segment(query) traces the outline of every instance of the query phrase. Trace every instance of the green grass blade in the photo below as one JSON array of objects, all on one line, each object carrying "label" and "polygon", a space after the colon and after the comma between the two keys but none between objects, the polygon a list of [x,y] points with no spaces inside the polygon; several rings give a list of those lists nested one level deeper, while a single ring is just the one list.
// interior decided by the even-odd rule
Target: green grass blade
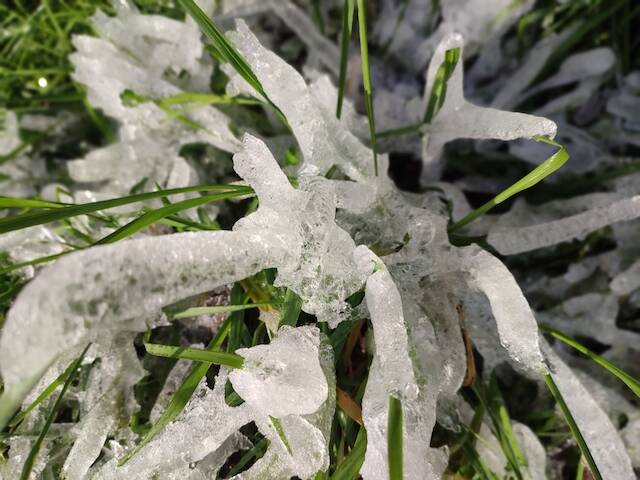
[{"label": "green grass blade", "polygon": [[362,427],[358,432],[355,443],[351,451],[341,463],[337,467],[330,480],[353,480],[357,478],[363,463],[367,445],[367,437],[365,429]]},{"label": "green grass blade", "polygon": [[296,327],[302,306],[302,299],[294,292],[290,289],[287,289],[282,306],[280,309],[281,316],[279,326],[286,325]]},{"label": "green grass blade", "polygon": [[[202,362],[194,365],[179,387],[172,396],[167,407],[138,444],[119,459],[118,464],[121,465],[125,463],[156,436],[164,427],[176,419],[183,410],[209,369],[210,363]],[[219,350],[229,334],[233,320],[243,315],[242,310],[231,314],[222,325],[206,349],[209,351],[215,351]],[[231,295],[231,301],[241,301],[242,296],[237,289],[233,288]]]},{"label": "green grass blade", "polygon": [[32,266],[37,265],[55,260],[76,250],[70,250],[46,256],[40,257],[27,261],[13,264],[6,267],[0,269],[0,275],[12,272],[28,266]]},{"label": "green grass blade", "polygon": [[60,208],[71,204],[67,204],[55,202],[51,202],[35,199],[29,199],[9,197],[0,197],[0,208]]},{"label": "green grass blade", "polygon": [[336,117],[340,118],[341,116],[346,80],[348,61],[349,48],[352,31],[355,6],[354,0],[344,0],[342,19],[341,46],[340,66],[338,84],[338,92],[336,112]]},{"label": "green grass blade", "polygon": [[403,480],[403,413],[401,401],[393,396],[389,396],[387,434],[388,463],[390,480]]},{"label": "green grass blade", "polygon": [[47,386],[29,406],[13,418],[9,424],[9,428],[13,429],[22,422],[31,411],[51,395],[56,390],[58,386],[62,385],[68,377],[74,370],[73,369],[76,364],[76,360],[73,360],[62,373]]},{"label": "green grass blade", "polygon": [[278,435],[285,446],[289,454],[293,455],[292,449],[283,429],[282,425],[279,419],[275,417],[269,416],[270,419]]},{"label": "green grass blade", "polygon": [[219,201],[246,195],[244,191],[232,191],[198,197],[185,200],[164,206],[160,208],[152,210],[144,214],[96,242],[95,245],[112,243],[127,237],[157,222],[167,216],[202,205],[212,202]]},{"label": "green grass blade", "polygon": [[535,185],[549,175],[553,173],[563,166],[569,158],[569,154],[563,146],[547,137],[541,136],[536,136],[534,140],[558,147],[560,149],[528,174],[489,201],[449,227],[449,233],[453,232],[470,223],[488,211],[496,205],[521,192]]},{"label": "green grass blade", "polygon": [[[11,216],[0,219],[0,233],[5,233],[29,227],[48,223],[125,205],[182,193],[214,191],[218,190],[250,193],[254,192],[250,187],[235,185],[199,185],[197,186],[171,189],[142,193],[101,201],[69,206],[48,202],[47,208],[52,208],[46,211],[29,212],[24,214]],[[0,207],[3,203],[7,206],[19,206],[21,199],[6,197],[0,197]]]},{"label": "green grass blade", "polygon": [[640,398],[640,380],[637,379],[616,366],[606,359],[596,354],[575,340],[559,331],[552,328],[552,327],[541,325],[540,329],[573,348],[586,356],[611,373],[624,383],[634,394]]},{"label": "green grass blade", "polygon": [[564,399],[551,375],[552,374],[545,374],[544,379],[551,393],[559,405],[564,417],[581,452],[588,465],[592,475],[595,480],[602,480],[602,476],[592,456],[588,446]]},{"label": "green grass blade", "polygon": [[439,67],[434,78],[434,83],[431,90],[429,99],[423,120],[424,123],[430,123],[442,107],[446,98],[447,84],[455,69],[460,57],[460,48],[454,48],[446,51],[444,61]]},{"label": "green grass blade", "polygon": [[224,34],[200,8],[193,0],[177,0],[186,11],[196,22],[207,37],[212,42],[215,49],[225,61],[229,63],[244,80],[267,100],[269,100],[261,84],[248,63],[232,43],[228,40]]},{"label": "green grass blade", "polygon": [[231,470],[225,478],[232,478],[243,470],[246,465],[254,458],[262,457],[268,445],[268,440],[265,436],[253,446],[249,451],[245,453]]},{"label": "green grass blade", "polygon": [[250,303],[252,304],[236,305],[227,305],[207,307],[194,307],[169,315],[173,319],[177,319],[193,317],[203,315],[209,315],[235,312],[265,306],[273,306],[273,303]]},{"label": "green grass blade", "polygon": [[369,127],[370,137],[374,166],[374,174],[378,177],[377,143],[376,138],[374,109],[373,105],[372,92],[371,72],[368,51],[367,34],[366,13],[364,0],[357,0],[358,14],[359,32],[363,80],[364,94]]},{"label": "green grass blade", "polygon": [[145,343],[145,348],[148,353],[155,356],[190,360],[228,366],[232,368],[242,368],[244,360],[242,356],[232,353],[187,347],[172,346],[159,344]]},{"label": "green grass blade", "polygon": [[59,394],[47,417],[44,426],[33,445],[26,459],[20,476],[20,480],[29,480],[36,459],[43,441],[51,426],[54,420],[63,398],[76,375],[78,369],[90,345],[87,345],[78,358],[71,365],[71,371],[67,377]]}]

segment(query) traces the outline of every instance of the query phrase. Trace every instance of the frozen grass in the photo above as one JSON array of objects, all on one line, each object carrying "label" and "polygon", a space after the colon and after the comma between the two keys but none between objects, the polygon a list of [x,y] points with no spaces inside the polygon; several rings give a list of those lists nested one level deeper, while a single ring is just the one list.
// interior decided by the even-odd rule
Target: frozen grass
[{"label": "frozen grass", "polygon": [[[82,93],[69,77],[69,33],[90,30],[87,18],[96,5],[92,2],[53,12],[46,2],[31,16],[23,6],[5,14],[3,25],[11,35],[1,44],[7,63],[1,67],[11,73],[0,81],[0,91],[9,93],[4,105],[15,111],[30,111],[83,106],[108,141],[110,135],[109,126],[85,101]],[[241,357],[232,353],[236,348],[253,346],[269,341],[264,324],[245,320],[245,309],[280,310],[284,326],[313,321],[301,312],[301,300],[291,290],[283,291],[273,286],[273,272],[267,272],[237,283],[232,293],[230,306],[189,308],[171,314],[172,319],[208,314],[231,313],[205,349],[174,347],[148,342],[144,344],[148,353],[156,356],[194,360],[194,364],[158,420],[147,426],[138,445],[118,460],[123,465],[167,425],[178,417],[213,363],[242,367]],[[167,219],[176,225],[194,230],[208,230],[211,226],[174,215],[189,209],[212,202],[253,195],[251,188],[231,185],[205,185],[130,195],[110,200],[77,205],[43,201],[37,198],[1,198],[0,207],[11,210],[12,214],[0,220],[0,232],[5,233],[89,214],[118,229],[92,244],[116,242]],[[332,430],[330,479],[351,479],[356,476],[364,459],[367,432],[357,422],[351,405],[359,406],[367,380],[368,358],[359,353],[356,344],[364,342],[365,331],[360,323],[346,322],[333,331],[323,326],[335,351],[339,387],[348,400],[339,405]],[[573,1],[562,7],[542,5],[519,24],[519,32],[541,27],[543,20],[550,15],[557,19],[551,28],[561,29],[566,18],[588,12],[593,15],[550,57],[547,74],[578,44],[585,42],[612,24],[627,26],[616,33],[615,40],[627,68],[633,66],[632,50],[635,43],[627,27],[640,10],[623,1],[609,2],[589,2]],[[474,418],[488,415],[501,448],[516,478],[523,478],[520,468],[527,464],[514,435],[507,405],[494,377],[486,386],[478,382],[473,390],[479,402]],[[193,0],[179,0],[181,4],[198,23],[212,43],[217,55],[231,65],[266,101],[271,102],[249,65],[209,18],[202,15]],[[472,222],[493,207],[537,183],[563,165],[567,159],[567,152],[561,145],[544,138],[540,139],[559,148],[554,155],[516,183],[450,227],[452,232]],[[375,172],[378,176],[377,138],[418,131],[414,125],[394,132],[376,132],[373,105],[373,91],[367,41],[365,2],[357,0],[364,95]],[[78,368],[81,355],[41,393],[30,406],[12,418],[10,426],[15,427],[61,385],[61,389],[24,467],[21,477],[28,478],[40,445]],[[455,470],[483,478],[496,478],[476,451],[477,434],[472,423],[467,431],[451,443],[456,454]],[[388,426],[389,478],[402,479],[402,409],[398,399],[390,397]],[[136,207],[131,221],[122,225],[103,211],[112,208],[183,193],[218,192],[163,205],[154,209]],[[340,70],[336,116],[341,117],[346,77],[346,64],[355,6],[353,1],[345,0],[343,13]],[[546,376],[545,381],[558,404],[594,478],[601,478],[587,445],[551,376]],[[428,124],[442,105],[448,79],[459,57],[453,49],[440,69],[423,121]],[[640,386],[636,379],[568,337],[552,329],[546,329],[551,335],[576,349],[623,381],[634,393],[639,394]],[[190,96],[151,100],[167,108],[184,103],[214,104],[243,102],[216,95]],[[263,454],[267,441],[258,435],[253,446],[228,471],[232,475]],[[26,265],[55,260],[58,255],[7,266],[1,270],[9,298],[14,297],[18,289],[7,274]],[[28,22],[41,33],[46,41],[35,42],[35,36],[25,36],[20,27]],[[284,435],[278,419],[272,419],[280,437]],[[317,19],[322,19],[319,6],[314,2],[314,13]],[[47,78],[47,88],[37,85],[40,78]],[[227,397],[231,402],[238,395],[231,391]],[[549,433],[563,433],[558,425]],[[41,49],[53,40],[45,55]],[[243,106],[254,105],[255,101],[247,100]],[[362,298],[351,299],[356,306]]]}]

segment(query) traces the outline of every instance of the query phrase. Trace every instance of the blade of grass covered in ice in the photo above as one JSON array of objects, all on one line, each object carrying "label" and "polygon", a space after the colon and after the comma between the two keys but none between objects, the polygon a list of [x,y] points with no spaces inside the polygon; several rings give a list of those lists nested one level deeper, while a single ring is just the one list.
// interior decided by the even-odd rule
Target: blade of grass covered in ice
[{"label": "blade of grass covered in ice", "polygon": [[203,315],[210,315],[224,313],[228,313],[255,308],[258,308],[264,306],[273,306],[273,303],[250,303],[252,304],[236,305],[226,305],[206,307],[193,307],[170,315],[170,319],[177,319],[193,317]]},{"label": "blade of grass covered in ice", "polygon": [[145,343],[145,350],[151,355],[169,358],[190,360],[228,366],[232,368],[242,368],[243,364],[243,357],[237,354],[219,351],[214,351],[206,349],[201,349],[149,343]]},{"label": "blade of grass covered in ice", "polygon": [[376,140],[375,121],[372,92],[371,72],[368,51],[366,15],[364,0],[357,0],[357,6],[362,68],[365,103],[369,127],[370,137],[374,166],[374,174],[378,177],[377,143]]},{"label": "blade of grass covered in ice", "polygon": [[593,352],[577,341],[561,332],[551,327],[544,325],[539,325],[541,330],[575,349],[592,360],[615,376],[625,384],[634,394],[640,398],[640,381],[619,368],[609,361]]},{"label": "blade of grass covered in ice", "polygon": [[342,16],[342,26],[340,47],[341,49],[337,99],[336,113],[336,117],[340,118],[341,116],[346,80],[348,61],[349,49],[351,38],[355,5],[354,0],[344,0]]},{"label": "blade of grass covered in ice", "polygon": [[403,480],[403,413],[401,400],[393,396],[389,396],[387,431],[387,447],[389,474],[389,480]]},{"label": "blade of grass covered in ice", "polygon": [[358,432],[355,443],[351,451],[337,467],[330,480],[352,480],[357,478],[363,463],[367,445],[367,436],[364,427],[361,427]]},{"label": "blade of grass covered in ice", "polygon": [[552,374],[545,374],[544,377],[545,382],[551,393],[557,402],[576,442],[591,472],[591,474],[595,480],[602,480],[602,476],[594,460],[587,444],[564,399],[551,375]]},{"label": "blade of grass covered in ice", "polygon": [[19,413],[9,422],[9,426],[12,430],[20,424],[29,413],[52,394],[59,386],[63,384],[70,374],[74,373],[74,366],[76,366],[76,359],[74,359],[61,374],[48,385],[29,406]]},{"label": "blade of grass covered in ice", "polygon": [[293,455],[292,449],[286,436],[283,428],[281,423],[279,419],[275,417],[269,416],[269,418],[271,421],[282,442],[290,455]]},{"label": "blade of grass covered in ice", "polygon": [[[131,195],[102,201],[73,205],[60,204],[58,208],[53,207],[53,203],[47,207],[53,208],[46,211],[29,212],[24,214],[11,216],[0,219],[0,233],[5,233],[29,227],[48,223],[111,208],[144,201],[184,193],[214,191],[218,190],[227,191],[243,192],[250,195],[253,191],[250,187],[239,185],[199,185],[196,186],[162,190]],[[5,202],[8,206],[18,206],[20,199],[8,197],[0,197],[0,202]]]},{"label": "blade of grass covered in ice", "polygon": [[[176,419],[182,412],[203,378],[209,369],[210,363],[201,362],[193,365],[191,370],[177,389],[171,398],[166,408],[160,416],[147,432],[138,445],[137,445],[118,460],[118,464],[121,465],[125,463],[156,436],[164,427]],[[216,351],[220,349],[230,333],[233,322],[243,318],[244,311],[237,311],[230,314],[206,348],[209,351]],[[247,302],[247,297],[243,295],[239,288],[236,287],[232,289],[230,301],[235,303],[239,303],[243,301]]]},{"label": "blade of grass covered in ice", "polygon": [[20,480],[29,480],[33,467],[43,441],[49,430],[56,416],[64,396],[75,377],[78,369],[90,345],[89,343],[85,348],[80,355],[70,366],[71,370],[64,382],[63,386],[46,419],[45,423],[36,440],[32,446],[26,459],[20,476]]},{"label": "blade of grass covered in ice", "polygon": [[560,144],[544,136],[536,136],[534,140],[558,147],[559,150],[528,174],[483,205],[470,213],[449,227],[449,232],[453,232],[472,222],[498,204],[526,189],[532,187],[563,166],[569,158],[567,150]]}]

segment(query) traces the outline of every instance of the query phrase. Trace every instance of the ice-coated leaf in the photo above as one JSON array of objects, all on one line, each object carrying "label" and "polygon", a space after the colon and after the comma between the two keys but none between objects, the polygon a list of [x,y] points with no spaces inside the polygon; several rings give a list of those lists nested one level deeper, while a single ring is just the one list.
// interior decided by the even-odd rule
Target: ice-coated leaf
[{"label": "ice-coated leaf", "polygon": [[[447,83],[446,95],[442,107],[430,123],[423,128],[423,178],[427,180],[437,180],[441,172],[440,156],[442,148],[447,142],[459,138],[511,140],[522,138],[531,138],[541,135],[554,137],[556,132],[556,124],[550,120],[521,113],[509,112],[477,106],[466,101],[463,92],[463,61],[458,61]],[[454,33],[446,36],[439,44],[431,60],[427,74],[427,84],[423,104],[428,105],[438,70],[444,61],[446,52],[458,48],[462,59],[463,40],[462,36]]]},{"label": "ice-coated leaf", "polygon": [[640,195],[624,198],[619,194],[607,193],[598,193],[575,197],[567,200],[555,200],[542,205],[530,206],[523,201],[517,201],[509,212],[501,216],[491,229],[487,238],[488,242],[504,255],[511,255],[554,245],[576,239],[582,239],[585,235],[605,226],[634,219],[640,216]]}]

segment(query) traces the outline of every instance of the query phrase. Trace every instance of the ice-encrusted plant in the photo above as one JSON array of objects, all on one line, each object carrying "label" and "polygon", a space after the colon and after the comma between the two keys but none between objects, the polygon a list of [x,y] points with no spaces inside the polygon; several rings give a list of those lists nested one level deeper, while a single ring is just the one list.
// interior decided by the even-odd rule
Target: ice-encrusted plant
[{"label": "ice-encrusted plant", "polygon": [[[335,413],[336,391],[332,341],[326,336],[363,316],[371,320],[373,357],[362,399],[362,423],[367,435],[361,473],[364,478],[441,478],[449,461],[446,449],[430,446],[435,422],[454,426],[466,412],[457,393],[470,373],[469,347],[459,310],[464,303],[470,335],[489,368],[505,361],[533,380],[545,378],[565,402],[602,478],[633,478],[632,467],[614,427],[573,373],[539,336],[537,322],[515,279],[499,259],[477,246],[452,246],[448,230],[460,230],[479,213],[453,211],[454,224],[438,192],[416,195],[400,192],[385,174],[374,175],[371,151],[347,127],[356,114],[348,103],[343,121],[335,119],[336,88],[322,75],[308,85],[297,71],[260,43],[244,22],[239,20],[220,56],[249,70],[229,69],[228,97],[251,96],[274,109],[295,138],[302,159],[291,182],[263,140],[247,132],[238,141],[227,128],[228,119],[209,106],[174,118],[163,107],[162,98],[181,94],[175,87],[161,83],[164,69],[184,61],[179,44],[171,55],[157,55],[152,34],[130,47],[162,68],[138,72],[113,88],[100,87],[90,69],[97,53],[118,63],[122,54],[102,39],[78,38],[75,62],[77,79],[87,85],[90,101],[121,122],[119,142],[69,165],[75,181],[109,181],[97,197],[125,192],[142,176],[149,176],[167,188],[189,184],[185,176],[177,184],[167,180],[189,127],[197,138],[233,152],[234,171],[250,186],[237,192],[258,197],[258,209],[236,222],[231,231],[204,231],[140,237],[70,253],[39,272],[20,294],[8,314],[0,342],[0,366],[4,383],[3,422],[31,390],[26,406],[91,344],[82,359],[98,359],[82,402],[83,420],[68,433],[73,443],[61,471],[69,478],[208,478],[216,474],[231,453],[248,445],[240,429],[253,421],[269,443],[263,456],[237,478],[310,478],[329,469],[331,423]],[[162,309],[184,299],[253,277],[266,269],[278,270],[273,286],[287,289],[283,308],[260,311],[272,341],[224,354],[212,349],[172,349],[167,353],[158,345],[146,343],[148,352],[222,364],[211,391],[203,380],[193,386],[191,399],[178,417],[138,445],[130,432],[109,444],[109,455],[99,458],[102,448],[133,408],[130,391],[141,376],[132,347],[133,335],[168,323]],[[463,99],[461,61],[450,61],[462,55],[462,37],[455,33],[446,35],[435,49],[419,111],[431,112],[420,126],[425,179],[437,178],[443,144],[457,138],[498,139],[554,137],[556,124],[544,118],[478,107]],[[114,33],[132,23],[144,24],[145,16],[122,10],[116,18],[96,17],[105,38],[123,38]],[[18,472],[32,449],[24,438],[13,438],[7,472]],[[549,164],[490,202],[484,210],[534,183],[560,163]],[[535,436],[518,473],[536,479],[540,461],[532,452],[539,446]],[[296,296],[302,311],[314,316],[319,325],[297,326]],[[491,228],[488,241],[500,251],[499,228],[504,216]],[[243,403],[230,406],[226,386],[230,385]],[[136,175],[124,174],[120,162],[125,158],[134,164]],[[194,24],[171,24],[193,36]],[[387,156],[379,155],[379,172],[387,172]],[[362,305],[348,303],[360,291],[365,292]],[[148,28],[156,33],[168,20],[158,20]],[[210,30],[192,2],[184,2]],[[630,279],[619,278],[614,288],[626,288]],[[127,105],[126,90],[133,92],[137,103]],[[43,470],[48,457],[42,454],[35,470]],[[158,161],[149,161],[148,148],[158,152]],[[536,233],[536,241],[559,242]],[[202,51],[199,39],[187,52]],[[296,319],[285,318],[292,303]],[[517,431],[531,443],[525,426]],[[133,153],[124,157],[108,149]],[[510,240],[519,249],[526,242]],[[71,381],[69,374],[57,383]]]}]

